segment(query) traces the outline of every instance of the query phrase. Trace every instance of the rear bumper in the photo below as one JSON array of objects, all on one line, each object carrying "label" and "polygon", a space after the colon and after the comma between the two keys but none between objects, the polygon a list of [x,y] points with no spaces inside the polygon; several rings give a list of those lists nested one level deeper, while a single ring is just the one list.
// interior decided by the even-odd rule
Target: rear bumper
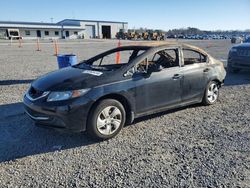
[{"label": "rear bumper", "polygon": [[87,118],[89,110],[91,106],[91,102],[89,102],[89,99],[83,99],[77,100],[72,103],[71,102],[68,106],[65,102],[59,102],[52,104],[46,105],[46,103],[40,103],[38,102],[37,104],[32,101],[30,101],[25,95],[23,100],[25,111],[30,118],[36,123],[34,124],[44,127],[58,129],[63,130],[67,130],[75,132],[85,131],[86,130]]}]

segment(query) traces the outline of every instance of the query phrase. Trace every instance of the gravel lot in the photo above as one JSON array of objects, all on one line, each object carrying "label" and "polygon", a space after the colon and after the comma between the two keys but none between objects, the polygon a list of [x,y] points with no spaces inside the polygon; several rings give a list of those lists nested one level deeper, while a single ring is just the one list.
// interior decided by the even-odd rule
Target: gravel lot
[{"label": "gravel lot", "polygon": [[[19,49],[17,43],[10,45],[5,41],[0,41],[0,63],[1,67],[0,80],[0,187],[119,187],[250,187],[250,72],[242,72],[238,74],[228,74],[225,85],[221,90],[220,100],[217,104],[210,106],[195,105],[149,116],[138,119],[131,125],[125,127],[118,136],[111,140],[100,142],[94,142],[83,134],[62,133],[34,126],[32,121],[24,114],[22,106],[22,97],[32,80],[57,68],[56,58],[53,54],[53,44],[45,41],[41,44],[42,51],[37,53],[34,41],[24,43],[23,47]],[[77,55],[79,60],[89,57],[117,45],[117,41],[95,40],[86,42],[74,41],[59,42],[60,48],[60,53],[73,53]],[[218,59],[225,60],[231,46],[230,41],[184,41],[201,47]],[[122,40],[122,45],[132,42]]]}]

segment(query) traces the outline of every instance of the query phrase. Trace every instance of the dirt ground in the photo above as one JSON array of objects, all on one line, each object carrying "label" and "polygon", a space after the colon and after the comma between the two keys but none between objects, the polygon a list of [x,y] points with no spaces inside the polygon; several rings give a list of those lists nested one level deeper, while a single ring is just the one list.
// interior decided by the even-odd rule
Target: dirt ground
[{"label": "dirt ground", "polygon": [[[52,41],[41,41],[41,51],[36,51],[36,41],[24,41],[22,48],[18,47],[17,40],[11,46],[8,41],[0,41],[0,127],[0,187],[105,187],[250,187],[250,71],[243,71],[237,74],[227,74],[225,85],[221,90],[219,102],[211,106],[195,105],[179,109],[156,114],[138,119],[131,125],[125,127],[118,136],[110,140],[102,142],[94,142],[82,133],[61,133],[53,130],[36,127],[24,112],[22,104],[22,97],[32,81],[38,77],[51,71],[58,69]],[[59,41],[59,54],[72,53],[77,55],[79,61],[87,58],[109,49],[117,46],[117,40],[88,40],[80,41]],[[227,55],[231,45],[229,40],[197,41],[186,41],[181,41],[201,47],[216,58],[226,63]],[[134,43],[133,41],[122,41],[122,45]]]}]

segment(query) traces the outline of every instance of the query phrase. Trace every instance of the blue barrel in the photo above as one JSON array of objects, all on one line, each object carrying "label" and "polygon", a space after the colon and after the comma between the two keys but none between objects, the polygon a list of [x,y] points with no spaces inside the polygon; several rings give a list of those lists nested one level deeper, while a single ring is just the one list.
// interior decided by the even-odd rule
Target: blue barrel
[{"label": "blue barrel", "polygon": [[71,66],[77,64],[77,59],[76,55],[72,54],[67,54],[63,55],[58,55],[57,58],[58,65],[59,69]]}]

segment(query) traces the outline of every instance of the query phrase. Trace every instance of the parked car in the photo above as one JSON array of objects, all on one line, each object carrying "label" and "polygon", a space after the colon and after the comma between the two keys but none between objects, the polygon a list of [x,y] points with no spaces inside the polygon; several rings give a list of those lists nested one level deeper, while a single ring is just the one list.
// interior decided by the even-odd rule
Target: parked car
[{"label": "parked car", "polygon": [[177,35],[170,35],[166,37],[171,39],[173,38],[174,39],[178,38],[177,37]]},{"label": "parked car", "polygon": [[[89,135],[99,139],[108,139],[113,137],[119,133],[125,123],[132,123],[135,118],[162,111],[198,103],[209,105],[213,104],[218,100],[220,88],[223,84],[226,73],[222,62],[218,61],[202,50],[193,46],[176,44],[152,45],[143,46],[126,46],[113,49],[95,56],[72,67],[61,69],[45,75],[33,82],[28,90],[25,94],[23,99],[26,112],[38,125],[60,129],[68,129],[72,131],[87,131]],[[118,63],[114,60],[118,51],[122,62]]]},{"label": "parked car", "polygon": [[10,40],[15,39],[18,40],[23,38],[20,36],[20,32],[19,29],[8,29],[6,30],[7,38]]},{"label": "parked car", "polygon": [[249,37],[245,39],[244,42],[245,43],[250,43],[250,37]]},{"label": "parked car", "polygon": [[227,65],[229,72],[237,73],[238,72],[242,69],[249,69],[250,71],[250,43],[244,43],[242,44],[238,44],[240,45],[233,46],[229,52],[228,57],[228,65]]},{"label": "parked car", "polygon": [[231,39],[231,43],[233,44],[237,43],[237,37],[233,36]]}]

